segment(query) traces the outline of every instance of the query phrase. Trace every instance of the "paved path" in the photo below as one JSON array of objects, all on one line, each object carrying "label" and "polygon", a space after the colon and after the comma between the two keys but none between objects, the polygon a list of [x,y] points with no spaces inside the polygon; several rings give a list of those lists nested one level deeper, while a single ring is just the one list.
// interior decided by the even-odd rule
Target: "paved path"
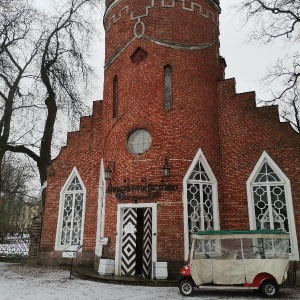
[{"label": "paved path", "polygon": [[[180,295],[177,287],[153,287],[121,285],[117,285],[83,280],[75,278],[69,280],[69,271],[42,267],[38,267],[7,263],[0,263],[0,300],[82,300],[154,300],[158,299],[163,300],[191,299]],[[241,300],[246,299],[252,300],[263,299],[258,292],[246,291],[241,292],[233,291],[196,291],[192,299],[206,300],[229,299]],[[300,299],[300,288],[283,288],[277,299]]]}]

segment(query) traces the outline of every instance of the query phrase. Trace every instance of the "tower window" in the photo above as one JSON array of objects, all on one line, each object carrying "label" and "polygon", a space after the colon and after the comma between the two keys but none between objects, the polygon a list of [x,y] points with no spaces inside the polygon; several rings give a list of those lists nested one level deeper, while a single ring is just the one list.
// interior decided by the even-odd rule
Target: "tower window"
[{"label": "tower window", "polygon": [[114,76],[113,81],[113,118],[117,118],[118,116],[118,77],[116,76]]},{"label": "tower window", "polygon": [[134,63],[138,64],[147,58],[148,54],[145,50],[139,47],[138,47],[131,56],[131,61]]},{"label": "tower window", "polygon": [[165,110],[171,110],[172,108],[172,69],[170,65],[166,65],[164,68],[164,106]]}]

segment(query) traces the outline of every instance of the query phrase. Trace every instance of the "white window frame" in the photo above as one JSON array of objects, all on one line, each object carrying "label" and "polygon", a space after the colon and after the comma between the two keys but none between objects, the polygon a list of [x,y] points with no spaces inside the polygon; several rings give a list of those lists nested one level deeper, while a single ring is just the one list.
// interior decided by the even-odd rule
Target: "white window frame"
[{"label": "white window frame", "polygon": [[183,201],[184,219],[184,261],[188,260],[189,254],[189,239],[188,216],[188,210],[187,187],[187,183],[190,175],[194,169],[197,163],[200,161],[210,179],[208,183],[212,185],[212,191],[213,195],[212,196],[213,208],[214,230],[220,230],[219,216],[218,193],[218,184],[216,178],[213,173],[211,168],[206,159],[201,149],[199,149],[192,162],[183,180],[183,193],[182,197]]},{"label": "white window frame", "polygon": [[[64,207],[64,196],[67,189],[75,176],[77,176],[78,179],[83,189],[82,191],[83,193],[83,209],[82,214],[81,231],[81,235],[80,239],[83,245],[84,229],[85,218],[86,200],[86,188],[78,171],[76,167],[77,166],[75,166],[72,171],[61,190],[60,195],[60,200],[58,216],[56,234],[55,251],[61,251],[68,247],[68,245],[62,245],[60,244],[61,240],[61,232],[62,222]],[[82,251],[82,247],[81,249],[78,251]]]},{"label": "white window frame", "polygon": [[96,242],[95,253],[98,257],[102,257],[103,249],[103,245],[101,244],[100,246],[100,238],[105,236],[104,235],[105,214],[106,198],[106,184],[104,167],[104,163],[103,159],[101,160],[100,169],[99,187],[98,190],[98,204],[97,221]]},{"label": "white window frame", "polygon": [[[286,201],[287,212],[289,227],[289,231],[291,243],[291,247],[290,260],[297,261],[299,260],[298,244],[297,239],[295,223],[292,197],[290,180],[288,178],[279,167],[268,154],[266,151],[264,151],[255,166],[248,179],[246,184],[247,188],[248,209],[250,229],[257,230],[256,226],[254,204],[253,206],[254,201],[252,191],[252,183],[257,176],[263,164],[267,162],[276,174],[284,181],[279,184],[284,185],[285,189]],[[263,183],[260,185],[268,185],[268,183]]]}]

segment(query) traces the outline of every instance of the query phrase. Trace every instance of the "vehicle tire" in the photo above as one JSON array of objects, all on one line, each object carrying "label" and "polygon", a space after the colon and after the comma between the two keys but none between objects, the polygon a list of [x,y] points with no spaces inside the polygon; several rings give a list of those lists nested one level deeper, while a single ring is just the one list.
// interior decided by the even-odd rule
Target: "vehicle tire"
[{"label": "vehicle tire", "polygon": [[269,280],[262,282],[260,289],[264,297],[271,298],[275,297],[277,295],[278,291],[278,286],[276,282]]},{"label": "vehicle tire", "polygon": [[188,280],[184,280],[180,283],[179,287],[180,293],[185,296],[190,296],[192,295],[194,291],[194,287],[192,282]]}]

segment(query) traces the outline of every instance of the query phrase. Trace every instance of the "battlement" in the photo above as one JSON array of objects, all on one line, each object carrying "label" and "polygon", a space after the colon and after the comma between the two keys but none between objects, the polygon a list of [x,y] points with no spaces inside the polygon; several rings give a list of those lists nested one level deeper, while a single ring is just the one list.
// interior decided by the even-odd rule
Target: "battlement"
[{"label": "battlement", "polygon": [[[143,18],[147,17],[153,8],[158,7],[167,8],[171,9],[176,7],[176,4],[181,2],[181,8],[186,11],[192,12],[196,12],[198,16],[206,18],[212,20],[214,24],[218,25],[218,18],[214,12],[209,9],[204,8],[201,4],[194,1],[180,0],[151,0],[151,5],[146,5],[143,13],[141,14],[135,13],[128,4],[122,6],[117,12],[110,16],[111,11],[124,0],[115,0],[107,7],[104,18],[105,29],[107,33],[113,25],[121,19],[123,15],[129,15],[131,20],[137,20],[138,22]],[[220,9],[219,6],[214,5],[218,13],[220,13]],[[215,4],[215,1],[208,1],[210,2]]]}]

